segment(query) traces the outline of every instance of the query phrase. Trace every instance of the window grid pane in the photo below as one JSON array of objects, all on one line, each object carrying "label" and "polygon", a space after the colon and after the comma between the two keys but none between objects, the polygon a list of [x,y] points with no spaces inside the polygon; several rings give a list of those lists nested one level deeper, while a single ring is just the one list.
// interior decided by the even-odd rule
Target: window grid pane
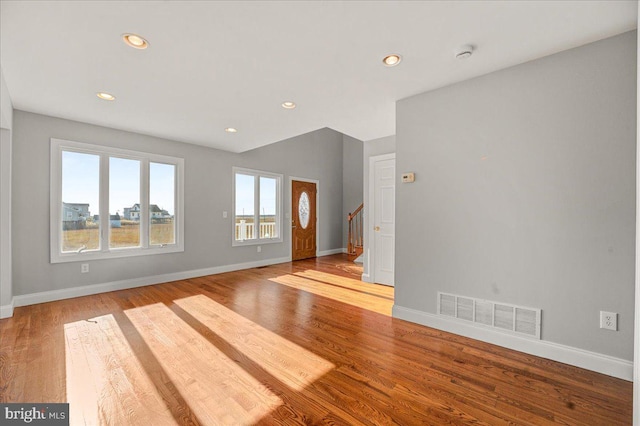
[{"label": "window grid pane", "polygon": [[278,238],[276,220],[277,190],[277,178],[264,177],[260,176],[260,213],[259,211],[260,230],[259,238]]},{"label": "window grid pane", "polygon": [[100,159],[99,155],[88,154],[69,151],[62,151],[62,204],[61,208],[62,218],[62,225],[61,252],[79,252],[100,249],[100,226],[96,219],[99,212],[99,203]]},{"label": "window grid pane", "polygon": [[153,245],[175,244],[175,181],[176,167],[171,164],[167,164],[150,162],[149,167],[149,212],[150,222],[149,243]]},{"label": "window grid pane", "polygon": [[139,216],[140,204],[140,172],[141,164],[139,160],[124,159],[110,156],[109,161],[109,244],[110,248],[140,247],[140,220]]},{"label": "window grid pane", "polygon": [[256,238],[254,217],[255,215],[254,205],[255,201],[255,176],[237,173],[235,177],[235,240],[240,241],[250,240]]}]

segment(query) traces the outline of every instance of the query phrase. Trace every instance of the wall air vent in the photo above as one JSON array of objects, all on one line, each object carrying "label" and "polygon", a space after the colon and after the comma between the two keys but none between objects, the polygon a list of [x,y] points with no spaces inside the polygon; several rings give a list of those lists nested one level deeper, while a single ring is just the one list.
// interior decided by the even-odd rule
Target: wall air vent
[{"label": "wall air vent", "polygon": [[516,334],[540,339],[541,321],[541,310],[479,299],[438,292],[438,315],[449,317],[469,322],[480,327],[488,327]]}]

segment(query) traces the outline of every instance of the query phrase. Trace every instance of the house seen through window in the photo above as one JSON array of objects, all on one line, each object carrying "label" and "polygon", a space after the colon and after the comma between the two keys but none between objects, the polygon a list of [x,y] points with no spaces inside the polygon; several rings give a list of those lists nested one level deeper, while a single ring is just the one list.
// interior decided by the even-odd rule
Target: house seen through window
[{"label": "house seen through window", "polygon": [[61,250],[67,252],[72,251],[95,250],[100,248],[100,234],[98,226],[94,224],[94,218],[90,212],[99,212],[99,199],[100,159],[98,155],[68,151],[62,151],[62,207],[63,211],[62,222],[62,245]]}]

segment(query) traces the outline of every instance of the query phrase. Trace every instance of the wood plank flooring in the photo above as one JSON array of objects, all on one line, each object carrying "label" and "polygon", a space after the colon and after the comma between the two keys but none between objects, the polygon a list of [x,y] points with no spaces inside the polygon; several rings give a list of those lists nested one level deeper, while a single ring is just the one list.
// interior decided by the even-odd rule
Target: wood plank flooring
[{"label": "wood plank flooring", "polygon": [[36,305],[16,309],[14,317],[0,321],[0,402],[70,402],[71,424],[153,425],[196,424],[210,425],[297,424],[363,425],[522,424],[630,425],[632,416],[632,383],[391,318],[393,288],[359,282],[360,271],[344,254]]}]

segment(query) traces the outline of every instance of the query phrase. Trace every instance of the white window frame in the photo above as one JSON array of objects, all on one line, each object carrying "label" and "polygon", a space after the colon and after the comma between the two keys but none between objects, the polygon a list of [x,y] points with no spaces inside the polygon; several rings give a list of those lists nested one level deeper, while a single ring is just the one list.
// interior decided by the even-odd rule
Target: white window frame
[{"label": "white window frame", "polygon": [[[146,255],[166,254],[184,251],[184,159],[180,158],[77,142],[51,138],[50,201],[50,257],[51,263],[75,262]],[[100,156],[99,181],[99,218],[110,218],[109,209],[109,157],[127,158],[140,161],[140,247],[109,248],[110,220],[100,220],[100,248],[96,250],[89,250],[78,252],[62,252],[63,231],[62,226],[62,151],[77,152]],[[149,192],[149,162],[174,165],[176,169],[174,184],[175,213],[174,211],[175,239],[173,244],[151,245],[149,241],[150,220],[148,216]]]},{"label": "white window frame", "polygon": [[[283,218],[282,197],[282,189],[283,175],[275,173],[239,167],[232,167],[232,246],[242,246],[275,243],[281,243],[283,239],[282,216]],[[258,238],[240,241],[235,239],[236,205],[236,174],[250,175],[258,178],[254,180],[254,223],[258,230],[256,233]],[[276,179],[276,217],[275,221],[276,227],[277,237],[273,238],[260,238],[259,226],[260,182],[260,177]]]}]

